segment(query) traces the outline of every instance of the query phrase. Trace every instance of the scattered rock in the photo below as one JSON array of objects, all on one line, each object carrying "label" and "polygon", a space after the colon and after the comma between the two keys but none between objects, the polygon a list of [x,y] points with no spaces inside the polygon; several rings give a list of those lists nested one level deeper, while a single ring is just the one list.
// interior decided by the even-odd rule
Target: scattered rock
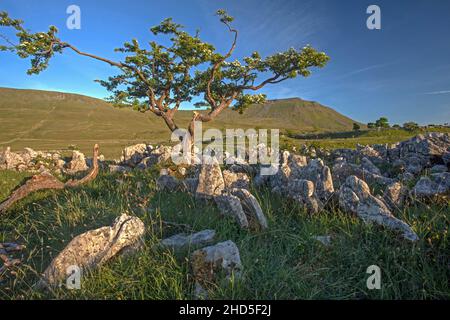
[{"label": "scattered rock", "polygon": [[61,251],[44,272],[43,277],[38,284],[40,288],[48,286],[53,287],[58,286],[66,277],[66,272],[70,266],[77,266],[82,270],[95,268],[107,262],[116,256],[130,253],[138,249],[141,245],[144,232],[144,223],[138,218],[123,214],[115,220],[112,226],[103,227],[94,230],[88,231],[76,237]]},{"label": "scattered rock", "polygon": [[138,144],[126,147],[122,152],[121,162],[128,165],[133,167],[140,163],[146,156],[148,153],[147,145],[143,143],[139,144]]},{"label": "scattered rock", "polygon": [[216,196],[221,194],[225,187],[225,183],[223,178],[221,169],[217,159],[211,157],[211,161],[205,162],[202,165],[200,173],[199,178],[198,184],[196,192],[196,197],[202,199],[212,199]]},{"label": "scattered rock", "polygon": [[70,174],[74,174],[80,172],[88,170],[89,168],[86,163],[85,155],[82,153],[76,150],[74,150],[72,154],[72,159],[68,165],[66,172]]},{"label": "scattered rock", "polygon": [[223,173],[223,177],[226,189],[240,188],[249,189],[249,185],[250,181],[248,176],[246,173],[238,172],[239,173],[232,172],[228,170],[224,170]]},{"label": "scattered rock", "polygon": [[325,246],[330,246],[331,244],[331,236],[327,235],[323,236],[315,236],[314,239],[320,242]]},{"label": "scattered rock", "polygon": [[310,213],[315,213],[319,212],[322,208],[322,204],[320,200],[316,197],[314,183],[311,181],[303,179],[291,179],[288,184],[288,195],[290,198],[295,200],[302,204],[307,208]]},{"label": "scattered rock", "polygon": [[334,189],[332,177],[329,167],[324,165],[324,162],[320,159],[313,159],[305,166],[303,171],[301,171],[301,178],[308,180],[313,182],[315,187],[315,193],[319,199],[323,201],[327,201],[334,193]]},{"label": "scattered rock", "polygon": [[403,234],[403,237],[411,241],[417,241],[418,237],[408,224],[394,217],[385,203],[381,200],[371,195],[368,185],[362,180],[355,176],[351,176],[346,179],[345,183],[341,188],[339,196],[339,204],[344,210],[355,214],[367,223],[375,223],[386,227],[392,229],[400,230]]},{"label": "scattered rock", "polygon": [[11,151],[10,147],[7,147],[5,151],[0,156],[0,165],[3,165],[5,169],[7,169],[12,170],[17,168],[20,164],[24,164],[25,162],[23,158],[18,154]]},{"label": "scattered rock", "polygon": [[262,210],[258,201],[248,190],[244,189],[235,188],[231,190],[231,194],[239,198],[241,202],[242,207],[248,219],[250,228],[261,229],[265,229],[268,227],[267,220]]},{"label": "scattered rock", "polygon": [[175,250],[193,246],[205,245],[210,243],[214,240],[215,234],[216,234],[214,230],[208,230],[204,230],[193,234],[185,234],[183,233],[174,235],[161,241],[161,245],[164,247],[173,249]]},{"label": "scattered rock", "polygon": [[381,175],[381,173],[380,169],[373,164],[368,158],[364,157],[361,161],[361,168],[375,175]]},{"label": "scattered rock", "polygon": [[224,194],[214,197],[216,204],[222,215],[226,216],[230,216],[236,219],[236,221],[241,228],[245,229],[249,227],[249,222],[242,206],[241,201],[238,197],[230,194]]},{"label": "scattered rock", "polygon": [[112,173],[122,173],[129,172],[133,169],[131,167],[118,165],[109,165],[109,171]]},{"label": "scattered rock", "polygon": [[434,166],[430,169],[431,173],[440,173],[447,172],[447,166],[443,165],[436,165]]},{"label": "scattered rock", "polygon": [[177,178],[167,174],[162,174],[164,175],[160,175],[156,182],[158,189],[162,191],[165,190],[170,191],[174,191],[178,190],[180,185],[180,181]]},{"label": "scattered rock", "polygon": [[411,194],[418,197],[431,197],[439,195],[444,195],[450,191],[450,172],[444,172],[442,173],[436,173],[431,175],[433,180],[425,176],[421,177],[412,190]]},{"label": "scattered rock", "polygon": [[230,240],[224,242],[223,242],[194,251],[191,256],[191,266],[193,275],[196,285],[196,296],[205,298],[207,288],[211,285],[218,282],[218,275],[221,273],[225,273],[227,280],[234,276],[234,278],[240,278],[243,268],[240,257],[239,250],[234,242]]},{"label": "scattered rock", "polygon": [[389,207],[392,210],[397,209],[401,209],[403,206],[408,195],[408,189],[399,182],[393,182],[392,184],[388,185],[384,193],[383,198],[385,202]]}]

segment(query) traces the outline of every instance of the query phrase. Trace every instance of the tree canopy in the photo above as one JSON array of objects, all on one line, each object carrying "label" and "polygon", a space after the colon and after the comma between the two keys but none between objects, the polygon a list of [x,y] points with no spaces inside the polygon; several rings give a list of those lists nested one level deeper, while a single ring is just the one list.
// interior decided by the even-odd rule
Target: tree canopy
[{"label": "tree canopy", "polygon": [[66,50],[71,50],[80,55],[101,61],[119,69],[118,73],[105,80],[96,80],[111,93],[110,100],[115,104],[129,106],[142,112],[150,111],[164,119],[171,131],[178,128],[173,118],[181,103],[191,101],[193,97],[202,97],[203,101],[196,104],[197,107],[206,107],[207,112],[194,112],[193,121],[211,121],[225,109],[231,106],[241,113],[251,104],[265,102],[265,95],[256,92],[267,85],[274,84],[299,76],[307,77],[312,73],[311,68],[325,66],[329,58],[324,52],[320,52],[309,45],[299,49],[292,48],[263,58],[257,51],[240,60],[229,61],[237,45],[238,31],[232,27],[233,17],[229,16],[225,10],[218,10],[216,14],[232,36],[232,42],[229,50],[224,54],[218,53],[213,45],[202,40],[197,32],[194,36],[185,31],[183,26],[168,18],[149,30],[155,37],[166,36],[170,37],[170,45],[166,46],[152,40],[144,46],[140,45],[137,39],[133,39],[114,50],[124,55],[122,60],[115,61],[82,51],[73,45],[60,39],[58,35],[58,29],[51,25],[47,31],[34,33],[24,28],[22,20],[10,18],[7,12],[0,12],[0,26],[14,28],[16,39],[12,40],[2,35],[6,43],[0,46],[0,50],[16,53],[20,58],[29,59],[31,64],[27,74],[38,74],[46,69],[55,54],[61,54]]}]

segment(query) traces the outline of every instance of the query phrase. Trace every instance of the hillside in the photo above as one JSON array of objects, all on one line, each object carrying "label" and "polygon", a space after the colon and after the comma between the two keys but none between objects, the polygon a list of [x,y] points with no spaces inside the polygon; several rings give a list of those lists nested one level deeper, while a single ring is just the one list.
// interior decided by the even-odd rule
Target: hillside
[{"label": "hillside", "polygon": [[[76,94],[44,91],[0,88],[0,148],[10,146],[14,149],[29,147],[37,149],[63,149],[73,145],[85,152],[89,151],[95,142],[99,142],[105,155],[109,157],[117,157],[124,146],[144,141],[154,143],[167,141],[170,135],[162,120],[150,113],[144,114],[127,109],[112,108],[106,101]],[[296,132],[339,131],[352,129],[353,120],[315,102],[305,101],[298,98],[269,101],[265,104],[252,106],[243,115],[231,110],[227,110],[221,114],[215,122],[208,124],[204,127],[231,128],[276,128]],[[192,111],[179,111],[176,116],[177,124],[181,127],[185,127],[191,118]]]}]

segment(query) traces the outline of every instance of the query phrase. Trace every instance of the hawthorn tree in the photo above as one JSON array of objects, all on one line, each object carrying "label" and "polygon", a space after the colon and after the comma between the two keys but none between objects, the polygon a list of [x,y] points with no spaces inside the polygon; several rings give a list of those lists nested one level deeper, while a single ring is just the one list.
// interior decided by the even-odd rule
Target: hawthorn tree
[{"label": "hawthorn tree", "polygon": [[131,107],[142,112],[149,111],[162,118],[171,131],[178,129],[174,117],[182,102],[190,102],[193,97],[203,97],[203,101],[194,106],[207,108],[200,112],[194,112],[188,129],[193,137],[193,121],[209,122],[213,120],[224,110],[231,107],[241,113],[251,104],[265,102],[265,95],[255,93],[267,85],[275,84],[299,76],[308,77],[311,73],[311,68],[324,66],[330,58],[323,52],[319,52],[309,45],[297,50],[293,48],[262,58],[257,51],[240,60],[229,61],[237,45],[238,31],[230,25],[234,19],[223,10],[218,10],[216,14],[232,36],[231,48],[224,54],[220,54],[213,45],[201,40],[198,33],[191,35],[183,30],[183,26],[174,22],[169,17],[150,30],[154,36],[170,36],[170,46],[165,46],[154,41],[149,42],[148,46],[142,47],[136,39],[124,43],[122,47],[114,50],[125,56],[122,60],[112,60],[80,50],[72,44],[58,38],[58,29],[54,26],[50,26],[48,31],[33,33],[24,28],[22,20],[13,19],[5,12],[0,12],[0,26],[13,28],[17,42],[11,40],[4,35],[0,35],[6,43],[0,46],[0,51],[10,51],[25,59],[30,59],[31,66],[26,73],[31,74],[38,74],[47,68],[52,57],[56,54],[61,54],[66,50],[70,50],[80,55],[106,63],[118,69],[118,73],[105,80],[96,80],[111,93],[110,99],[114,104]]}]

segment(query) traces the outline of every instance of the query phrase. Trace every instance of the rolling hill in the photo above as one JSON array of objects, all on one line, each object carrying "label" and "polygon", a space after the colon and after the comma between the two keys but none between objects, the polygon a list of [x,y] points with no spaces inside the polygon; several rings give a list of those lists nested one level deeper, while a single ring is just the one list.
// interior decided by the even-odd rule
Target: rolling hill
[{"label": "rolling hill", "polygon": [[[115,108],[103,100],[75,94],[35,90],[0,88],[0,149],[10,145],[15,150],[30,147],[41,150],[56,149],[66,149],[71,144],[88,153],[95,142],[100,143],[103,153],[109,157],[117,157],[124,146],[145,141],[152,143],[167,142],[171,135],[162,120],[150,113],[145,114],[122,108]],[[354,121],[329,108],[316,103],[295,98],[289,99],[273,100],[261,105],[253,105],[243,115],[231,110],[226,110],[213,122],[209,123],[204,127],[229,128],[277,128],[294,132],[313,132],[350,130]],[[175,117],[179,127],[186,127],[192,115],[192,111],[180,110]]]}]

